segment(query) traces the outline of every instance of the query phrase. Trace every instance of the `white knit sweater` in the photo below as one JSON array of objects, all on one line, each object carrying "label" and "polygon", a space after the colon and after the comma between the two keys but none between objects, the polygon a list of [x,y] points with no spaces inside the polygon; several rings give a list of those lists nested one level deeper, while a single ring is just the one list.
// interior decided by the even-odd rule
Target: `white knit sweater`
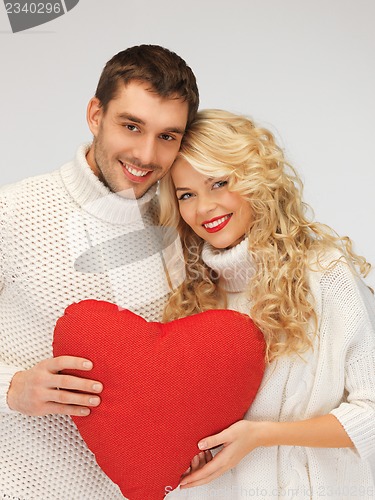
[{"label": "white knit sweater", "polygon": [[[355,445],[355,449],[326,449],[285,446],[256,449],[241,461],[239,465],[208,485],[170,493],[170,499],[206,500],[211,499],[242,500],[250,498],[265,500],[285,499],[346,500],[375,498],[375,485],[367,458],[375,452],[375,304],[373,296],[364,283],[353,275],[347,265],[339,263],[330,271],[309,273],[309,280],[319,319],[319,334],[312,350],[302,360],[299,356],[284,357],[268,366],[261,388],[246,418],[250,420],[293,421],[331,413],[337,417]],[[227,251],[215,251],[206,244],[202,255],[205,262],[221,275],[221,283],[227,291],[229,308],[249,313],[250,305],[246,298],[244,291],[252,272],[252,265],[247,252],[247,241]],[[327,261],[336,260],[339,254],[327,255]]]},{"label": "white knit sweater", "polygon": [[[156,222],[157,208],[155,189],[151,189],[141,200],[128,200],[110,192],[95,176],[89,168],[85,158],[87,146],[81,146],[74,160],[53,173],[32,178],[16,184],[3,187],[0,193],[0,498],[27,500],[118,500],[123,498],[119,490],[99,468],[68,416],[29,417],[10,411],[6,403],[6,395],[11,378],[16,371],[29,368],[41,360],[52,356],[52,338],[55,322],[70,303],[89,298],[107,300],[132,310],[149,320],[160,320],[168,289],[161,257],[151,235],[136,232]],[[152,250],[145,257],[147,246]]]}]

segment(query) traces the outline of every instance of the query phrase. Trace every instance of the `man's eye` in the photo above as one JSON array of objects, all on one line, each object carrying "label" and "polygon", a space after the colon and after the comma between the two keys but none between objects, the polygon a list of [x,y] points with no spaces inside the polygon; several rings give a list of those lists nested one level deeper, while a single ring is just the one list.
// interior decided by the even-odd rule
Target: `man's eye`
[{"label": "man's eye", "polygon": [[167,141],[171,141],[174,140],[174,137],[168,134],[161,134],[161,136],[160,136],[163,140]]},{"label": "man's eye", "polygon": [[125,126],[128,130],[133,131],[137,131],[139,130],[138,127],[132,124],[126,124]]},{"label": "man's eye", "polygon": [[222,180],[215,182],[212,187],[214,188],[213,189],[219,188],[223,187],[228,184],[228,181],[226,180]]}]

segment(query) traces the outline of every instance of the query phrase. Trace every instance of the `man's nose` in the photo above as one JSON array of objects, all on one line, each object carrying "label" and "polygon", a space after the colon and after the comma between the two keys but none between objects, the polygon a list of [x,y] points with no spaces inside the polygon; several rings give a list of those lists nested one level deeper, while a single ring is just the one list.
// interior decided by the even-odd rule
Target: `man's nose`
[{"label": "man's nose", "polygon": [[155,138],[151,137],[144,136],[140,142],[138,143],[138,147],[136,151],[135,150],[135,155],[143,165],[157,164],[157,146]]}]

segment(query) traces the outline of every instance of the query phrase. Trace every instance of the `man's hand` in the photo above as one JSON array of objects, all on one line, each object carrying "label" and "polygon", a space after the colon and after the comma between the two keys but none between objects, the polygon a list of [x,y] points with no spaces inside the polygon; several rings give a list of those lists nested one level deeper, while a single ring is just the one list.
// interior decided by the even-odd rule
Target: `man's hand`
[{"label": "man's hand", "polygon": [[58,414],[84,416],[90,414],[90,408],[100,405],[100,399],[98,395],[104,389],[100,382],[69,375],[59,374],[62,370],[71,369],[91,371],[93,364],[87,359],[69,356],[61,356],[42,361],[30,369],[18,372],[13,376],[7,396],[8,405],[11,409],[30,416],[43,416],[49,414]]}]

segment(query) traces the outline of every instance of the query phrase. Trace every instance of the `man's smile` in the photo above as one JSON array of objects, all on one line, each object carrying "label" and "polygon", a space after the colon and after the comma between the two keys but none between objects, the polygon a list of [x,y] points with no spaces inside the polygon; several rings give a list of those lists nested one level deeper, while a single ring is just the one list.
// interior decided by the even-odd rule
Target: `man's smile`
[{"label": "man's smile", "polygon": [[142,182],[148,178],[149,176],[153,171],[154,170],[147,170],[141,169],[131,164],[123,162],[120,159],[120,163],[122,166],[123,170],[125,174],[131,181],[136,182]]}]

